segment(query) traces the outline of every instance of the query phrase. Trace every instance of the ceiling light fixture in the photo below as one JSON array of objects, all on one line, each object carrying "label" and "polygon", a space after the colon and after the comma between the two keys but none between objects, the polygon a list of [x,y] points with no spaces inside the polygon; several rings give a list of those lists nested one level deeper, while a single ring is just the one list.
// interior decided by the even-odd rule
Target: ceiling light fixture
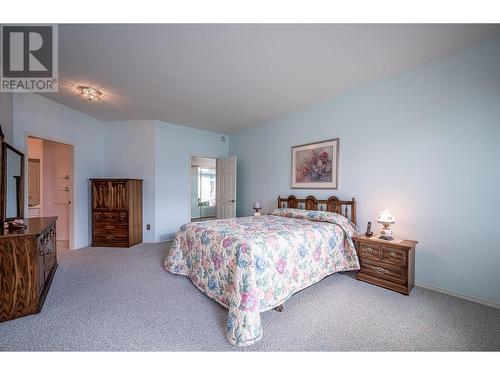
[{"label": "ceiling light fixture", "polygon": [[79,90],[81,96],[82,96],[89,101],[97,101],[101,100],[101,97],[103,94],[100,90],[92,87],[86,86],[79,86],[75,87]]}]

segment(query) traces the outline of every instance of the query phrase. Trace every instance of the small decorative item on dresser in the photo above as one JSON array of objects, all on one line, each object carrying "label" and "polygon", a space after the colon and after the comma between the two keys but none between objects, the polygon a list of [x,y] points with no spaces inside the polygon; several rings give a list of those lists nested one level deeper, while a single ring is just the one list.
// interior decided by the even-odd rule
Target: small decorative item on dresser
[{"label": "small decorative item on dresser", "polygon": [[385,240],[393,240],[391,228],[390,230],[390,224],[394,224],[395,223],[395,219],[393,215],[391,214],[389,210],[383,210],[385,211],[381,212],[377,219],[377,223],[383,224],[383,228],[381,231],[381,236],[378,238]]},{"label": "small decorative item on dresser", "polygon": [[23,219],[15,219],[17,220],[10,221],[5,223],[10,231],[21,230],[27,229],[27,225],[25,223]]},{"label": "small decorative item on dresser", "polygon": [[357,235],[353,237],[360,262],[361,268],[357,274],[357,279],[408,295],[414,285],[415,247],[418,242],[410,240],[397,240],[389,241],[363,235]]},{"label": "small decorative item on dresser", "polygon": [[258,216],[262,215],[260,213],[261,207],[260,202],[256,201],[254,204],[253,210],[254,209],[255,211],[254,216]]}]

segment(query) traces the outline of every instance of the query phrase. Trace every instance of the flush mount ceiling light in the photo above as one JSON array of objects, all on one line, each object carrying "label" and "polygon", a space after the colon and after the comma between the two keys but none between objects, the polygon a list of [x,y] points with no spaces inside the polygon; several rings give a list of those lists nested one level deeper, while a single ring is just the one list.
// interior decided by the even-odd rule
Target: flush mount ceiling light
[{"label": "flush mount ceiling light", "polygon": [[92,87],[86,86],[76,86],[77,90],[79,90],[81,96],[88,100],[89,101],[98,101],[100,100],[103,93],[98,89]]}]

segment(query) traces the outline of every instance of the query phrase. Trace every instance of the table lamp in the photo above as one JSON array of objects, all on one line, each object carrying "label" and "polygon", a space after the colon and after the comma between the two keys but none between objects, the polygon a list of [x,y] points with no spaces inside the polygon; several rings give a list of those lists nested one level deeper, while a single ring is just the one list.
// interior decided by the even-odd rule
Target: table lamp
[{"label": "table lamp", "polygon": [[260,202],[256,201],[254,204],[253,210],[254,208],[255,212],[254,216],[259,216],[261,215],[259,211],[260,211],[261,207]]},{"label": "table lamp", "polygon": [[380,239],[389,240],[393,240],[392,233],[391,228],[390,230],[390,225],[395,223],[395,219],[393,215],[391,214],[389,210],[385,210],[380,213],[380,214],[377,219],[377,223],[379,223],[383,225],[383,229],[381,230],[381,234]]}]

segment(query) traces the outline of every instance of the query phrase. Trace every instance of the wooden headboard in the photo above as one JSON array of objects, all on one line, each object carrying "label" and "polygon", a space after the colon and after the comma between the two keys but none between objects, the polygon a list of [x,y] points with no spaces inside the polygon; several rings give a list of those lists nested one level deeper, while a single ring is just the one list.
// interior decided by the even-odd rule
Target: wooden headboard
[{"label": "wooden headboard", "polygon": [[334,196],[330,196],[328,199],[322,200],[317,199],[313,196],[309,196],[304,199],[298,199],[293,194],[285,198],[278,196],[278,208],[296,208],[308,210],[316,210],[333,212],[344,216],[349,219],[352,223],[356,224],[356,202],[354,198],[349,201],[342,201]]}]

